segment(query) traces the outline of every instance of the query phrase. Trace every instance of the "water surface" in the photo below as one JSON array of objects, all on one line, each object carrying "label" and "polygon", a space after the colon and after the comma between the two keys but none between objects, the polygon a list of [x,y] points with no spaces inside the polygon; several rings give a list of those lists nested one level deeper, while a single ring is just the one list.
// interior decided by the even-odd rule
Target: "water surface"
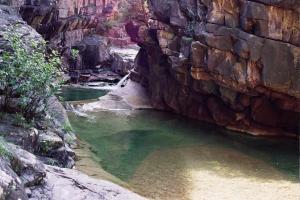
[{"label": "water surface", "polygon": [[225,131],[213,126],[205,125],[197,121],[189,120],[176,115],[155,111],[134,111],[103,111],[95,113],[89,113],[90,118],[82,118],[70,113],[70,120],[76,132],[80,138],[89,144],[99,163],[104,170],[125,182],[138,193],[154,199],[252,199],[248,194],[255,192],[253,199],[272,199],[275,191],[277,198],[293,199],[300,197],[298,180],[299,174],[298,151],[298,141],[286,139],[266,139]]},{"label": "water surface", "polygon": [[90,88],[85,88],[67,87],[62,87],[61,91],[59,94],[60,97],[62,97],[64,101],[74,101],[89,100],[96,99],[106,94],[107,92],[107,91]]}]

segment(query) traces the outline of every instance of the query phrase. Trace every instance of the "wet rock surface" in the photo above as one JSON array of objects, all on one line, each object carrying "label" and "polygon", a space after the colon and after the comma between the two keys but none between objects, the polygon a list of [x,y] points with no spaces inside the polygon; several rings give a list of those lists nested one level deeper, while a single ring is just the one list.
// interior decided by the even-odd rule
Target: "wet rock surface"
[{"label": "wet rock surface", "polygon": [[150,0],[148,22],[144,24],[128,24],[131,28],[128,32],[134,41],[138,42],[141,48],[135,63],[135,71],[131,74],[132,79],[139,82],[147,88],[150,94],[152,103],[155,108],[173,111],[197,119],[217,124],[224,127],[257,135],[285,135],[294,136],[298,135],[299,125],[299,109],[300,87],[299,81],[300,53],[300,5],[298,1],[238,0],[225,1],[221,0],[195,1],[167,0]]},{"label": "wet rock surface", "polygon": [[121,110],[144,109],[152,109],[151,103],[149,99],[149,97],[144,87],[143,87],[139,84],[138,83],[131,80],[128,80],[128,81],[124,87],[120,87],[113,90],[104,96],[100,97],[96,102],[87,103],[77,108],[79,111],[86,112],[93,112],[101,110]]}]

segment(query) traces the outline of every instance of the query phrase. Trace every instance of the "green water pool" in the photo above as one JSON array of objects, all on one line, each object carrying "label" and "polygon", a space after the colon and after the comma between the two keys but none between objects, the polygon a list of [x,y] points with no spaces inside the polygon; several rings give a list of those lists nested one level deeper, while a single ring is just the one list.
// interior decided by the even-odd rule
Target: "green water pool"
[{"label": "green water pool", "polygon": [[[129,184],[130,188],[139,193],[152,199],[183,199],[198,199],[199,195],[221,194],[212,199],[232,199],[236,194],[226,194],[227,191],[239,191],[242,200],[248,195],[247,189],[257,190],[257,197],[276,192],[288,200],[296,197],[297,185],[299,174],[299,162],[298,157],[299,145],[297,140],[278,138],[260,138],[223,130],[211,125],[204,124],[198,121],[190,120],[174,114],[148,110],[120,110],[118,111],[108,111],[90,112],[88,118],[79,117],[73,113],[69,113],[69,117],[74,130],[80,138],[91,146],[91,150],[100,166],[107,172]],[[246,185],[247,190],[239,185]],[[222,191],[225,187],[226,191]]]},{"label": "green water pool", "polygon": [[293,179],[297,178],[299,174],[298,152],[298,143],[296,140],[280,139],[266,139],[232,133],[221,130],[215,127],[202,124],[192,120],[188,120],[176,115],[155,111],[102,111],[97,113],[90,113],[91,118],[88,119],[75,116],[74,114],[70,114],[70,119],[76,133],[78,133],[80,138],[92,145],[92,150],[101,159],[101,164],[105,170],[125,181],[131,177],[141,162],[150,154],[156,150],[182,148],[200,146],[208,146],[214,148],[219,148],[221,147],[241,152],[250,156],[266,161],[271,165],[283,172],[289,177]]},{"label": "green water pool", "polygon": [[96,99],[106,94],[108,92],[106,91],[97,89],[87,88],[66,87],[65,87],[62,87],[61,92],[60,90],[59,96],[63,98],[64,101],[74,101],[89,100]]}]

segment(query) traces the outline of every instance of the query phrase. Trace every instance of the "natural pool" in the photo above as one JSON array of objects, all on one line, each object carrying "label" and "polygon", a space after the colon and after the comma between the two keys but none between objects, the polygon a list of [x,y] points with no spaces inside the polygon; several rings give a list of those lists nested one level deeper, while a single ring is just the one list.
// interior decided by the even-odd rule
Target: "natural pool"
[{"label": "natural pool", "polygon": [[97,98],[102,96],[106,94],[108,92],[103,90],[93,89],[89,88],[89,89],[84,88],[68,87],[62,87],[61,92],[60,90],[59,96],[63,98],[66,101],[73,101],[90,100],[97,99]]},{"label": "natural pool", "polygon": [[[82,140],[89,144],[92,151],[103,169],[109,173],[127,183],[131,189],[149,198],[166,200],[197,199],[293,199],[300,197],[299,182],[298,141],[285,139],[264,139],[226,131],[175,115],[156,111],[143,110],[122,110],[118,111],[102,111],[89,114],[89,118],[83,118],[71,113],[69,115],[73,128]],[[273,198],[275,192],[277,198]]]}]

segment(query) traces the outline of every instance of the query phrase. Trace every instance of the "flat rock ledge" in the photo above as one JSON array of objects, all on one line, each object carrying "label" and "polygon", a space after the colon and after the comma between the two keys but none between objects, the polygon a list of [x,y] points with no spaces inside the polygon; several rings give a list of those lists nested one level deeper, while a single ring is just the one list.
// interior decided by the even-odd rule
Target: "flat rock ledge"
[{"label": "flat rock ledge", "polygon": [[61,200],[70,200],[68,199],[77,200],[91,199],[96,200],[123,200],[127,199],[134,200],[139,200],[146,199],[130,191],[110,182],[103,180],[94,179],[76,170],[71,169],[61,168],[50,166],[46,166],[47,176],[45,180],[45,184],[42,187],[34,189],[30,199],[36,200],[38,199]]},{"label": "flat rock ledge", "polygon": [[146,199],[122,187],[107,181],[92,178],[74,169],[62,168],[43,164],[36,156],[22,149],[18,146],[11,144],[7,144],[7,148],[10,156],[5,158],[0,156],[0,200],[71,200],[84,200],[88,199],[95,200],[140,200]]},{"label": "flat rock ledge", "polygon": [[148,95],[145,88],[138,83],[133,81],[129,79],[127,83],[124,87],[120,87],[114,90],[113,90],[106,95],[102,97],[101,96],[97,102],[88,103],[83,105],[80,109],[80,111],[87,112],[103,110],[122,110],[127,109],[125,110],[144,109],[152,109],[151,103]]}]

